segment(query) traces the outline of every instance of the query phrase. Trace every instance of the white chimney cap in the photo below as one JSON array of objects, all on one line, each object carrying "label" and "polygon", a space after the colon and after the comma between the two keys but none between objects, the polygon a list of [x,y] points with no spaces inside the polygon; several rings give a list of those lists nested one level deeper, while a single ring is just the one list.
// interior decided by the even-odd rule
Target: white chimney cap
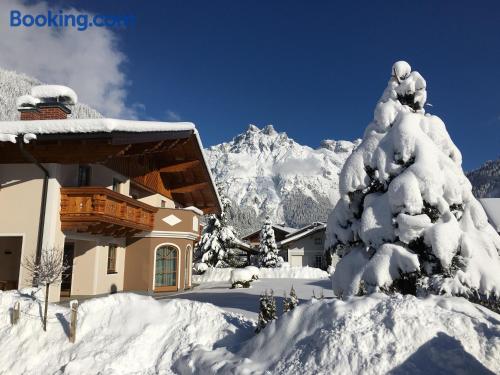
[{"label": "white chimney cap", "polygon": [[39,99],[43,101],[50,98],[56,98],[61,101],[65,104],[73,105],[77,103],[78,99],[76,94],[74,90],[66,86],[58,85],[41,85],[32,87],[31,92],[32,96]]}]

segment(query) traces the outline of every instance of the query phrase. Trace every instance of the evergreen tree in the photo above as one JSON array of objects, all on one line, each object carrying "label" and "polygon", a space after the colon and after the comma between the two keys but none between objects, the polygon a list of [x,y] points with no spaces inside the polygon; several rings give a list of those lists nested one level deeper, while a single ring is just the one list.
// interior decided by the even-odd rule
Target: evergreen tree
[{"label": "evergreen tree", "polygon": [[259,313],[257,327],[255,332],[258,333],[267,326],[270,321],[277,319],[276,310],[276,304],[273,289],[269,295],[266,290],[263,295],[260,296],[259,309]]},{"label": "evergreen tree", "polygon": [[274,232],[270,218],[267,216],[261,231],[260,234],[259,257],[259,263],[260,267],[265,267],[272,268],[279,267],[283,263],[283,259],[278,255],[278,250],[275,239]]},{"label": "evergreen tree", "polygon": [[461,168],[461,154],[451,140],[441,119],[425,113],[424,106],[427,96],[425,79],[405,62],[395,63],[388,85],[375,109],[373,122],[367,128],[362,142],[347,160],[341,172],[339,184],[341,197],[329,218],[326,244],[340,259],[332,278],[334,292],[339,297],[380,291],[422,295],[430,293],[462,296],[500,311],[500,237],[491,226],[481,205],[473,196],[470,185]]},{"label": "evergreen tree", "polygon": [[285,291],[285,296],[284,301],[283,310],[285,313],[294,309],[298,304],[298,299],[295,290],[292,285],[292,287],[290,291],[290,297],[287,297],[286,293]]},{"label": "evergreen tree", "polygon": [[230,206],[230,201],[226,196],[221,196],[222,211],[220,215],[214,214],[208,215],[207,224],[203,231],[200,241],[196,245],[195,253],[202,262],[212,267],[229,267],[234,255],[233,247],[236,240],[236,235],[234,229],[228,223],[227,216],[227,212]]}]

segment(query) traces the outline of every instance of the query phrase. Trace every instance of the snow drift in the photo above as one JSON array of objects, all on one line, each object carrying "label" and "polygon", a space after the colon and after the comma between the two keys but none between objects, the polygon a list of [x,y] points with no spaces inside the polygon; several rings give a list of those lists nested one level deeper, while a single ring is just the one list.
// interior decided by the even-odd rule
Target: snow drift
[{"label": "snow drift", "polygon": [[425,113],[423,107],[427,97],[425,80],[405,62],[396,62],[388,85],[375,109],[374,118],[365,131],[362,142],[348,158],[341,172],[339,183],[341,197],[328,221],[326,246],[341,258],[332,279],[335,295],[342,296],[384,290],[396,290],[406,293],[429,293],[461,295],[499,310],[500,286],[500,237],[488,223],[484,210],[472,194],[471,185],[461,169],[461,154],[451,140],[441,119]]},{"label": "snow drift", "polygon": [[249,340],[236,353],[221,347],[215,350],[197,349],[187,357],[182,358],[175,365],[179,372],[186,374],[247,374],[268,372],[274,374],[356,374],[453,373],[491,374],[500,372],[500,316],[482,307],[471,303],[462,298],[434,296],[423,299],[410,296],[374,294],[367,297],[353,297],[348,300],[315,301],[299,306],[270,324],[258,335]]},{"label": "snow drift", "polygon": [[[291,267],[285,262],[282,267],[276,268],[259,268],[258,274],[259,278],[279,278],[312,279],[325,279],[329,278],[329,274],[321,269],[310,267]],[[193,275],[192,278],[193,283],[199,284],[211,282],[229,282],[233,268],[209,268],[203,275]]]},{"label": "snow drift", "polygon": [[[50,304],[49,313],[48,331],[44,333],[41,326],[38,303],[15,292],[0,292],[0,340],[2,347],[0,354],[0,374],[49,374],[62,372],[66,374],[172,374],[171,366],[173,362],[199,345],[210,349],[222,340],[227,345],[247,338],[253,334],[254,323],[240,316],[224,312],[211,304],[182,300],[172,300],[168,302],[159,302],[149,297],[127,294],[117,294],[106,297],[89,300],[80,304],[76,344],[70,344],[67,335],[69,309],[61,306]],[[19,323],[11,327],[8,312],[16,300],[21,300],[21,315]]]}]

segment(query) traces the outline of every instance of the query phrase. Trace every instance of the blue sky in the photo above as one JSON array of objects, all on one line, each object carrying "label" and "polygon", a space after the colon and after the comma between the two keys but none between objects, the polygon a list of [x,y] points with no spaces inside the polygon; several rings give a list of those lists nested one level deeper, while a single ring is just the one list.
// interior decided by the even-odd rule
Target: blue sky
[{"label": "blue sky", "polygon": [[322,139],[353,139],[361,136],[372,117],[374,107],[388,80],[392,63],[400,59],[406,60],[427,79],[429,102],[434,105],[426,111],[439,115],[444,121],[452,138],[463,153],[465,170],[469,170],[500,155],[500,1],[479,2],[441,1],[359,1],[355,2],[270,0],[262,1],[122,1],[83,1],[65,2],[92,12],[136,15],[137,26],[116,32],[118,47],[127,58],[120,68],[126,74],[127,88],[126,105],[140,108],[137,103],[146,105],[138,114],[142,118],[189,120],[196,123],[206,146],[229,140],[252,123],[261,127],[271,122],[278,131],[285,131],[298,142],[316,147]]}]

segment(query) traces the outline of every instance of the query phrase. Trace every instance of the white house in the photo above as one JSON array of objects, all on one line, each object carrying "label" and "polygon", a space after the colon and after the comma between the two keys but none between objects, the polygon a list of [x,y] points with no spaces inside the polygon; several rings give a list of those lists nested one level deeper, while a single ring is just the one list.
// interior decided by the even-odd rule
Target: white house
[{"label": "white house", "polygon": [[292,266],[307,266],[321,268],[325,265],[324,252],[324,244],[326,224],[321,222],[315,222],[296,231],[285,236],[286,237],[277,243],[278,248],[280,248],[280,255]]}]

